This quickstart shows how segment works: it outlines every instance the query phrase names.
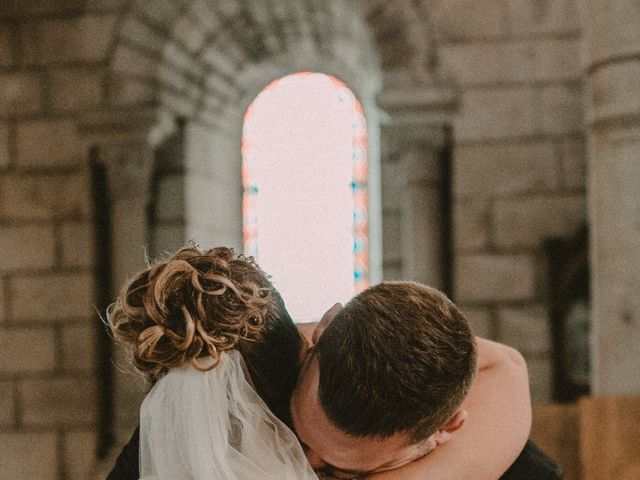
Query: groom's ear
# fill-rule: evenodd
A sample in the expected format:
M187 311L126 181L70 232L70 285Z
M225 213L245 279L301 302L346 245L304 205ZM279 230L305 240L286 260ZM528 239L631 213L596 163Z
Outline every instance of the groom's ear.
M435 433L435 438L437 445L441 445L447 442L451 437L452 433L459 429L464 423L468 415L467 410L459 410L447 421L448 422Z
M337 314L341 311L343 307L340 303L336 303L323 315L320 321L317 326L316 326L312 335L312 341L314 345L315 345L326 328L333 320Z

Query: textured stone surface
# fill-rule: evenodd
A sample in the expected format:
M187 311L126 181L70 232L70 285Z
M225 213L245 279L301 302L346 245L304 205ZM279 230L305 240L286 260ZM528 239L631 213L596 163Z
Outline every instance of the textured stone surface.
M466 90L462 96L460 116L456 118L455 129L458 141L496 139L519 137L533 134L536 130L536 92L530 88L524 87L507 87L478 90Z
M22 115L37 112L42 108L42 81L39 75L31 73L27 74L21 73L8 75L0 73L0 117L11 115Z
M636 60L599 67L591 76L590 83L593 113L595 121L633 115L640 111L640 90L637 86L640 75L640 62Z
M637 158L640 147L637 125L627 130L619 127L610 132L593 135L593 149L589 165L591 193L589 216L593 246L591 253L593 282L592 313L595 320L592 331L593 353L592 381L595 394L628 395L640 391L640 327L640 299L636 292L640 291L640 181L640 163Z
M459 307L467 319L473 330L474 335L482 338L493 339L494 329L493 313L488 309L484 308L477 308L471 307L467 308L463 305L459 305Z
M0 370L4 373L18 373L29 372L52 371L54 367L54 343L53 332L48 329L38 329L0 328Z
M0 123L0 170L5 168L9 165L10 161L9 134L9 126L5 123Z
M461 255L457 257L455 268L455 284L456 300L460 302L472 302L487 303L514 300L531 300L534 296L534 278L535 274L533 258L528 255L504 255L478 254L476 255Z
M483 38L498 38L505 35L508 29L504 2L492 0L444 0L435 3L433 7L429 9L439 39L445 42L452 42Z
M0 433L0 480L16 480L20 479L39 480L58 480L57 467L57 438L56 433L34 433Z
M14 384L10 381L0 381L0 427L7 426L11 426L15 421L15 404L16 406L14 391Z
M63 266L86 267L92 267L94 259L93 253L94 249L93 244L93 238L94 232L92 224L88 222L64 222L59 229L59 240L61 251L61 262Z
M463 85L479 85L506 82L526 82L568 80L580 79L581 71L578 52L578 41L571 39L543 39L541 40L515 41L499 43L468 43L443 46L440 50L443 67L455 80Z
M45 268L53 266L55 260L54 245L54 233L53 226L49 225L33 225L35 226L13 227L3 227L0 231L0 271L22 270L36 268Z
M510 200L498 201L494 208L494 223L496 244L502 247L532 247L539 246L544 239L552 237L570 238L586 220L586 207L584 198L580 196L572 196L570 197L535 197L522 200Z
M548 141L534 141L523 143L513 143L477 144L457 146L454 152L454 190L457 195L470 195L476 197L480 195L497 195L518 194L553 190L559 185L557 162L555 156L555 147L553 143Z
M491 206L490 202L482 199L469 199L465 200L459 200L455 202L453 211L454 227L453 231L456 250L470 249L471 250L484 248L489 244L491 235Z
M65 20L61 19L53 19L34 22L26 22L21 25L20 37L24 50L24 61L30 64L37 64L42 65L80 61L91 62L103 60L110 45L117 17L113 15L102 15L100 16L80 16Z
M587 164L585 138L577 137L579 138L569 138L561 142L557 147L557 154L559 158L561 169L562 186L569 189L577 189L582 190L586 188L586 181L587 175L586 168Z
M155 214L157 219L162 221L167 220L181 220L184 216L184 179L182 175L168 175L161 178L157 186L156 207Z
M396 210L388 210L383 213L383 237L384 261L402 261L402 220L400 212Z
M88 320L85 324L68 326L61 329L62 367L67 371L93 371L96 363L95 358L96 354L95 350L97 330L104 327L100 325L95 325L92 318L90 323Z
M57 111L82 111L98 106L102 98L102 91L103 87L102 80L103 73L94 69L72 68L66 68L64 69L56 69L50 75L50 87L52 92L51 99L53 109Z
M541 87L535 94L536 100L535 111L536 115L535 126L535 133L553 135L579 133L584 129L584 105L582 93L582 89L578 86L570 84L559 84Z
M90 274L41 274L37 276L16 276L9 281L9 293L11 300L11 318L16 321L33 321L48 322L70 318L86 318L91 316L93 311L92 303L93 295L93 280Z
M5 321L6 317L7 302L5 296L6 289L5 288L5 280L1 278L0 279L0 324Z
M588 39L586 57L588 62L598 62L615 57L622 57L626 55L636 55L640 50L640 31L637 27L639 14L638 5L635 0L620 0L614 3L607 0L592 0L581 5L583 18L586 23L585 28Z
M73 431L65 434L64 439L65 468L68 479L88 479L92 469L97 461L95 458L96 440L96 434L91 431Z
M508 0L508 13L511 32L516 35L547 34L578 34L580 27L578 5L578 0L546 0L542 1L532 0Z
M8 67L12 65L14 60L13 55L13 51L11 43L11 33L10 24L0 23L0 67Z
M551 350L550 328L549 324L550 320L547 312L545 308L539 305L516 308L503 308L498 310L499 328L500 334L499 341L515 348L524 354L549 354Z
M25 425L33 426L62 425L89 425L95 421L96 404L95 399L95 386L92 379L76 377L62 377L64 378L23 380L20 385L22 419Z
M43 167L76 165L80 160L82 153L77 138L75 121L70 120L36 120L17 123L17 164L22 167Z
M0 203L0 213L6 217L18 220L45 220L62 217L88 217L91 211L91 207L88 175L85 171L73 174L25 175L8 174L0 177L0 188L3 197Z
M532 401L535 403L548 403L552 401L552 366L550 358L529 357L525 357L527 363Z

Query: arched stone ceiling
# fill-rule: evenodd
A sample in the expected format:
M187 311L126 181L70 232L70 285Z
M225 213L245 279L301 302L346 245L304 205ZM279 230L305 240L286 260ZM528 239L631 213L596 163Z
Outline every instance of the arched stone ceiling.
M170 112L187 117L216 118L228 104L247 94L251 83L265 78L265 71L277 75L288 68L294 71L309 65L337 65L332 74L348 70L365 81L376 76L387 84L418 84L433 77L431 70L434 64L424 8L419 0L369 0L360 2L352 0L223 0L157 0L153 2L135 0L124 13L110 64L113 103L126 107L131 97L143 98L151 105L163 104Z

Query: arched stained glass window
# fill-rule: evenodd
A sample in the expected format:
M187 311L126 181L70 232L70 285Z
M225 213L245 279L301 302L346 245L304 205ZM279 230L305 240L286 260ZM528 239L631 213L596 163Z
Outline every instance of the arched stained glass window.
M303 72L284 77L271 83L258 95L245 114L242 145L243 213L243 233L245 254L254 256L263 268L273 276L274 283L282 294L295 321L317 320L334 302L344 302L368 285L367 185L366 126L361 104L346 85L334 77L318 73Z

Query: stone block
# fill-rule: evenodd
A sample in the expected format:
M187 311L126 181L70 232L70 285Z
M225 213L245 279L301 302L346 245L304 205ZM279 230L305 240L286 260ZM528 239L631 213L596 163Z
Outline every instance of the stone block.
M550 358L525 357L528 369L531 395L533 403L550 403L552 400L552 362Z
M5 297L5 293L6 291L4 282L6 281L2 278L0 278L0 324L5 321L7 313L6 314L7 304Z
M90 267L93 265L94 255L93 237L94 233L92 224L88 222L66 222L61 225L59 232L59 242L61 246L61 262L63 266L84 267Z
M22 18L36 16L59 15L69 15L79 12L86 2L83 0L38 0L29 2L11 1L3 3L0 15L12 18Z
M0 271L6 271L45 268L53 266L55 259L54 244L54 230L52 225L34 225L32 226L5 226L0 231Z
M505 82L518 82L527 83L541 81L574 80L579 79L582 73L578 52L578 40L570 39L544 39L532 41L515 41L496 43L453 44L444 46L439 49L441 61L444 69L461 85L482 85Z
M4 373L20 373L31 372L52 371L54 367L54 339L53 330L33 328L26 329L12 328L0 328L0 371Z
M25 63L43 65L76 62L97 62L105 59L113 37L117 19L117 15L88 15L61 19L51 19L35 22L24 22L20 27L20 36L23 47L23 59Z
M603 66L595 70L590 78L590 85L593 114L595 120L622 118L635 115L640 109L640 92L637 87L640 76L640 62L635 60Z
M385 263L383 265L383 277L384 281L403 280L404 278L402 271L402 264L397 262L393 262Z
M543 306L537 305L530 305L530 306L515 308L503 308L498 310L499 328L499 341L515 348L524 354L549 354L551 350L550 321L547 311Z
M433 5L429 5L431 20L439 40L444 43L455 42L483 38L499 38L506 35L508 27L505 14L505 6L502 1L488 0L450 0L437 2Z
M495 244L501 247L537 247L548 237L571 237L586 220L586 210L585 199L581 196L556 197L536 197L524 199L508 199L497 201L494 205L494 218Z
M157 60L153 57L142 54L129 48L120 47L116 51L112 63L112 67L113 71L118 73L134 75L142 77L153 77L154 75Z
M518 36L536 34L576 34L580 32L580 27L577 0L547 0L543 1L529 0L508 0L508 10L510 29L513 34Z
M460 114L455 121L455 130L459 142L475 140L501 139L528 136L536 133L536 103L537 99L535 90L529 87L504 87L492 89L466 90L462 96Z
M93 378L69 377L61 377L49 379L30 379L21 381L19 388L21 403L22 422L27 426L75 426L90 425L95 422L95 418L97 406L95 401L96 387Z
M83 152L77 137L75 121L71 120L34 120L17 123L17 166L31 168L43 167L70 166L76 165L82 161Z
M68 319L85 319L93 316L93 279L90 274L41 274L37 276L15 276L9 280L10 317L13 321L32 321L47 322Z
M11 219L22 220L50 220L51 218L88 217L91 212L91 205L88 174L84 172L72 174L28 175L15 174L0 176L0 189L4 198L0 205L0 214Z
M0 480L59 480L57 456L57 434L52 432L33 432L29 433L0 433Z
M42 82L39 74L29 73L18 73L14 74L0 74L0 116L7 116L28 114L40 111L42 107Z
M184 177L179 174L174 175L167 175L160 178L157 185L155 211L156 219L162 221L172 221L181 220L185 217L184 204Z
M383 258L385 262L401 261L402 257L402 218L400 212L396 210L385 210L383 213L383 221L382 225L383 235Z
M12 426L15 422L15 417L16 405L14 391L14 384L10 381L0 381L0 427Z
M558 144L556 149L561 168L561 183L564 188L584 190L586 188L587 166L587 157L585 139L580 138L568 138L562 141Z
M4 169L9 166L10 162L10 157L9 134L9 126L5 123L0 123L0 170Z
M126 74L111 73L107 80L107 88L108 102L113 105L118 106L127 106L148 104L152 103L156 95L156 88L151 79L128 78Z
M74 325L62 328L61 336L62 352L62 367L67 371L93 371L95 365L97 328L103 328L100 326L95 326L92 321L90 324L82 325Z
M456 250L478 250L484 248L489 245L491 234L491 205L489 201L482 199L457 199L454 204L453 213L454 231L453 231Z
M174 252L183 246L187 240L185 237L185 226L181 223L179 224L161 224L157 225L152 228L152 243L153 247L152 251L154 258L162 257L167 252ZM204 243L201 245L209 245L208 243Z
M475 336L488 339L494 339L494 321L492 311L486 308L479 308L470 307L468 308L463 305L459 305L459 307L471 326L472 329Z
M65 433L64 440L64 455L65 471L68 479L89 479L93 469L97 462L96 455L96 433L92 431L74 431Z
M535 265L532 257L524 254L478 254L474 255L460 255L457 259L454 272L455 278L455 298L457 302L491 303L504 301L529 300L535 296Z
M4 23L0 23L0 67L10 67L14 62L14 54L12 46L11 32L10 25Z
M582 132L584 128L584 101L582 88L577 84L564 84L550 85L541 87L535 92L536 102L535 109L535 129L537 133L551 135L578 133Z
M130 44L138 46L150 52L158 52L167 39L166 37L162 36L154 29L139 20L134 14L126 18L122 26L120 33L121 36L125 41L128 40L127 44Z
M54 110L62 112L75 111L86 111L99 105L102 99L102 91L103 87L102 80L103 72L87 69L68 67L64 69L57 69L51 72L50 77L50 88L53 93L51 96L51 103Z
M457 196L472 196L476 198L480 195L506 195L555 190L559 184L555 154L555 146L552 142L544 141L535 141L524 143L508 143L459 145L454 150L454 191Z
M582 17L586 24L584 28L588 37L586 57L592 62L597 63L612 59L635 57L640 50L640 29L638 29L638 6L636 0L619 0L614 3L607 0L589 1L582 6L584 10Z

